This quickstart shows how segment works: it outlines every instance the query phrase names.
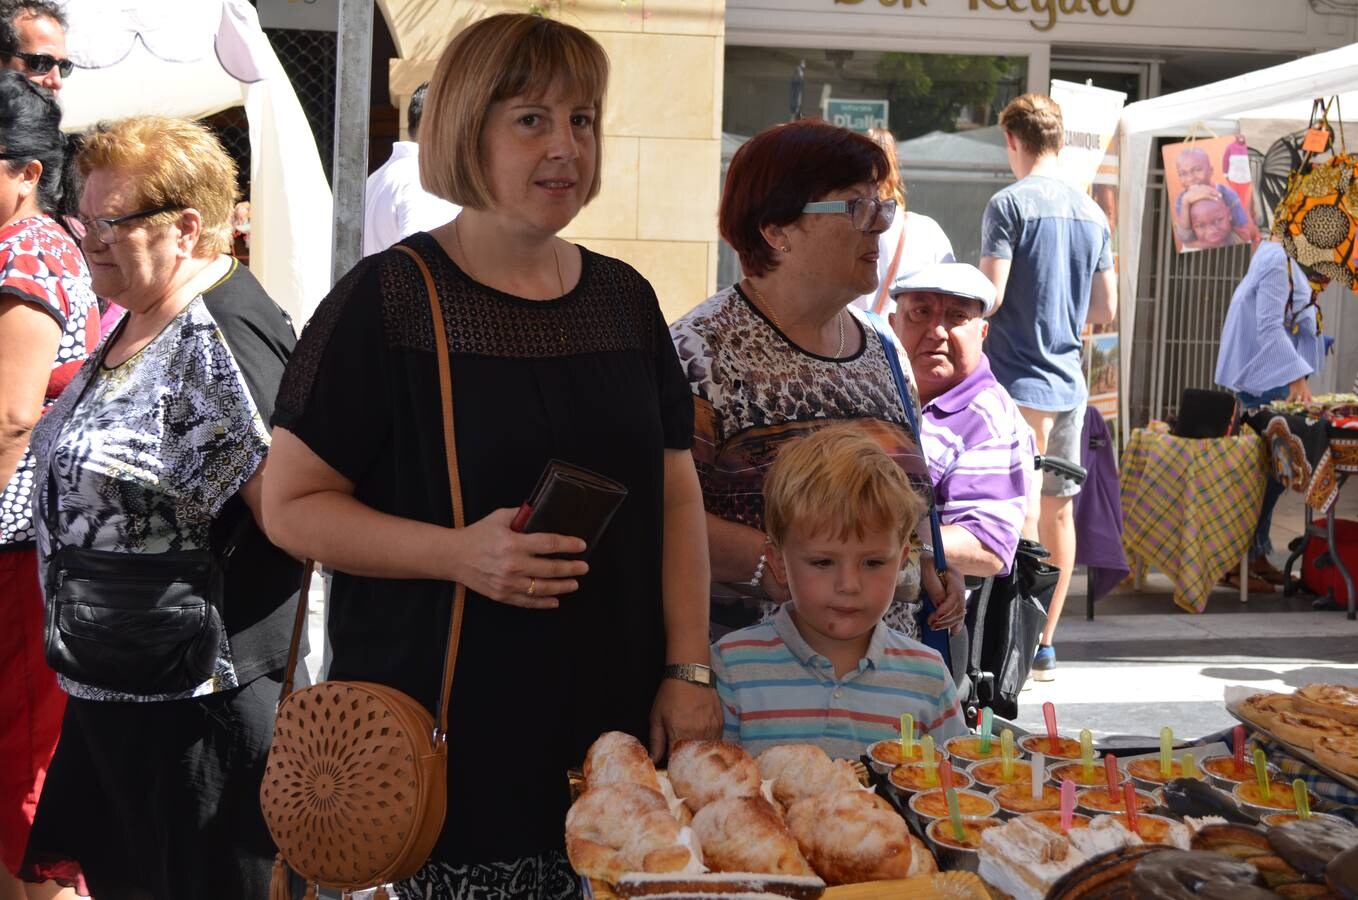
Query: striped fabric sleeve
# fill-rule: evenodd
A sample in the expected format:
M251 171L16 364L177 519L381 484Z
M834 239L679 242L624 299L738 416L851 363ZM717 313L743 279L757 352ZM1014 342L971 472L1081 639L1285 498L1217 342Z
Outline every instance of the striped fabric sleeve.
M740 732L739 708L735 690L730 681L720 645L715 643L711 648L711 663L716 683L716 688L723 713L723 740L739 744Z
M944 675L944 687L937 698L934 716L928 726L928 733L934 737L936 744L940 744L949 738L969 733L960 705L954 682L944 667L940 657L939 665Z

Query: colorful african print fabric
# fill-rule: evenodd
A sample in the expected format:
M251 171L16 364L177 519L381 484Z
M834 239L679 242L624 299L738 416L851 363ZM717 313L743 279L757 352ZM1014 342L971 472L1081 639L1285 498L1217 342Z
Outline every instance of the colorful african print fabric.
M1293 174L1287 193L1275 214L1274 233L1281 239L1287 254L1314 273L1343 284L1358 292L1358 156L1337 154L1332 159L1316 165L1305 175Z

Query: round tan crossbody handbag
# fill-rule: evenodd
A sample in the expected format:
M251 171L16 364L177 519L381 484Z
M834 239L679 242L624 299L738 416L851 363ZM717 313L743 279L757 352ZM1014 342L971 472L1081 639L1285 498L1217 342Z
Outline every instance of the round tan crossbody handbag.
M307 560L273 736L260 793L263 816L279 851L272 874L269 900L289 900L289 866L307 881L307 898L315 898L320 886L348 892L408 879L425 863L443 827L446 811L448 709L465 602L465 586L456 583L437 719L417 700L387 685L357 681L327 681L293 692L292 687L313 564ZM455 528L465 526L457 464L448 342L435 284L423 258L405 246L396 247L415 260L425 280L433 320L442 404L443 434ZM387 892L379 886L373 900L387 900Z

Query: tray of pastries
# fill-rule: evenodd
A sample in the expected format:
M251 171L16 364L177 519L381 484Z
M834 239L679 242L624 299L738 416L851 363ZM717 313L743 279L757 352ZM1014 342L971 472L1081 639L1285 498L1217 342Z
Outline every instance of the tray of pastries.
M1358 829L1346 823L1334 824L1308 821L1263 828L1238 825L1211 825L1197 831L1188 850L1142 845L1128 845L1091 857L1060 876L1050 887L1046 900L1092 900L1096 898L1152 897L1160 898L1227 897L1237 900L1276 898L1350 898L1358 896Z
M1234 716L1257 731L1285 745L1291 753L1352 790L1358 791L1358 688L1336 684L1307 684L1293 693L1251 693L1227 690L1226 709Z
M681 741L672 749L667 772L656 771L642 745L629 735L610 731L593 743L572 786L576 796L566 818L566 850L572 865L593 898L782 897L810 900L838 897L830 889L838 885L903 880L937 873L934 858L893 807L868 787L863 765L831 758L814 745L787 745L769 749L755 759L738 746L717 741ZM985 896L943 893L938 896Z

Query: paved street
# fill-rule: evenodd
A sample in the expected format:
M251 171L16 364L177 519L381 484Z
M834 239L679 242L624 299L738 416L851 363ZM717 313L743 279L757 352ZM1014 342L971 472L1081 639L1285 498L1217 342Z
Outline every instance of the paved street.
M1179 737L1192 738L1219 731L1235 723L1222 704L1224 686L1238 684L1269 690L1291 689L1313 681L1331 681L1358 685L1358 622L1349 622L1342 612L1312 610L1309 598L1254 594L1242 605L1235 590L1222 587L1214 591L1205 613L1193 616L1173 606L1169 581L1153 571L1139 594L1124 586L1098 604L1094 622L1085 620L1085 580L1079 571L1057 634L1058 670L1055 682L1031 683L1020 699L1019 725L1030 730L1042 730L1041 702L1054 701L1063 731L1088 727L1097 738L1113 735L1155 735L1168 724ZM1273 525L1274 562L1282 567L1288 542L1302 532L1303 512L1299 496L1289 493L1279 502ZM1340 499L1340 518L1358 518L1358 492L1348 491Z

